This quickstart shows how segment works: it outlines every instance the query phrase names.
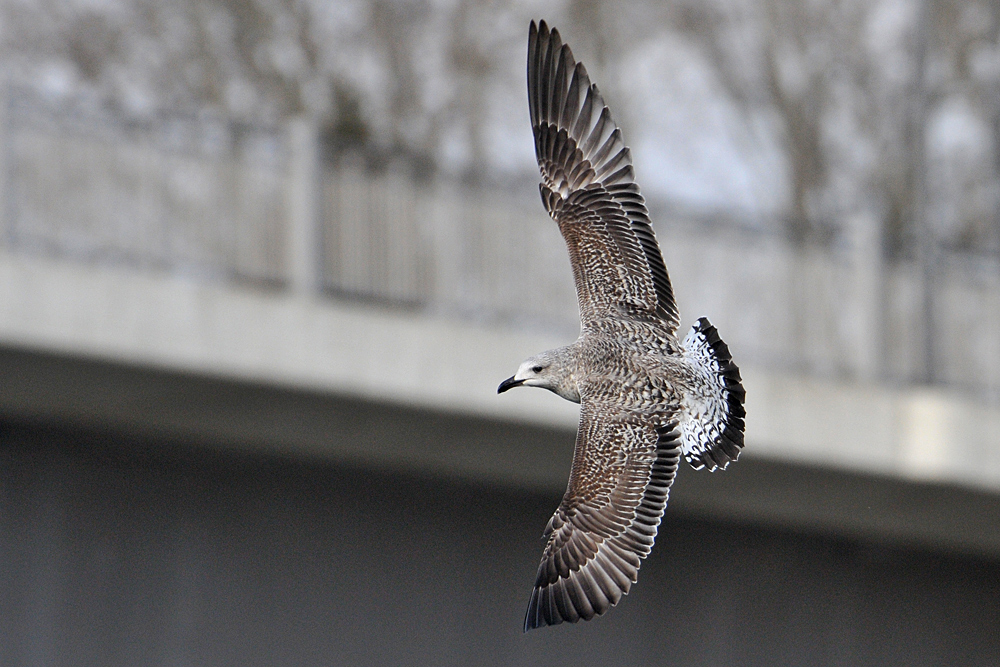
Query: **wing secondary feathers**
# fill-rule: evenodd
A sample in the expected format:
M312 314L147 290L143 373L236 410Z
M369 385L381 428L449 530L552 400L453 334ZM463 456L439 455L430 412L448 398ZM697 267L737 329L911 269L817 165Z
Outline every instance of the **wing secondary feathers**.
M601 409L584 402L569 486L560 505L546 528L547 541L527 610L524 630L561 623L588 620L607 611L626 595L637 578L640 563L650 552L679 462L681 442L676 419L664 417L658 427L645 419L641 422L630 421L627 417L608 418Z
M542 22L537 26L532 22L529 33L528 68L529 109L542 181L540 188L544 205L560 228L569 249L584 328L605 316L624 317L661 322L667 334L675 335L679 320L670 280L649 219L648 210L634 178L631 155L596 85L591 82L583 64L576 62L569 47L562 43L559 33Z

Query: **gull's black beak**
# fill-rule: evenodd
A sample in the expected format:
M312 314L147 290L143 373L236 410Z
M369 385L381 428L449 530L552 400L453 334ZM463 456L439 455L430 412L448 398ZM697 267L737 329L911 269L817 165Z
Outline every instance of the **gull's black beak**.
M499 394L504 392L512 388L522 385L524 382L524 380L515 380L515 377L512 376L501 383L498 388L497 393Z

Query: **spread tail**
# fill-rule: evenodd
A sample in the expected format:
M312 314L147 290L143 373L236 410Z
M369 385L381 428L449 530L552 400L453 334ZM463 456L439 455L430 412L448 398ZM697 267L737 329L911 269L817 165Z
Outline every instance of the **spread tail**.
M689 359L697 364L708 376L709 394L690 409L687 421L682 424L683 441L682 450L687 461L696 469L706 468L711 471L726 467L728 463L737 459L744 445L745 392L738 367L733 361L728 346L721 339L715 327L705 318L700 318L685 338L683 345Z

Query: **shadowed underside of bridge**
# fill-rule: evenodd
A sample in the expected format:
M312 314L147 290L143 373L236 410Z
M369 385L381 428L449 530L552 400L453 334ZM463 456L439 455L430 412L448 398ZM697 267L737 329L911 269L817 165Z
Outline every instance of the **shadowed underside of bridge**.
M572 447L572 430L509 423L346 397L33 352L0 352L5 417L0 424L0 626L2 664L538 664L667 664L870 665L998 664L1000 562L989 531L1000 504L994 495L750 458L719 475L682 470L655 549L631 595L605 619L521 635L520 626L545 521L557 502ZM391 466L376 453L387 442L398 455ZM521 466L534 472L519 477L508 472Z

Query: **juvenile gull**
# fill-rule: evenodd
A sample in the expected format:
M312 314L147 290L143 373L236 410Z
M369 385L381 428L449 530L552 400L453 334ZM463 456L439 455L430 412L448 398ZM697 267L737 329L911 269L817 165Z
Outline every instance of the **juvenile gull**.
M524 630L595 617L619 602L636 580L641 560L650 553L682 453L694 468L714 470L736 460L743 446L745 389L727 346L707 319L701 317L682 341L677 338L679 317L667 271L633 173L631 155L600 94L557 31L542 23L530 23L527 66L529 109L542 182L540 188L543 204L559 227L567 245L575 279L581 317L581 335L575 343L530 357L498 389L498 394L519 385L542 387L582 406L568 489L543 534L547 540L526 614Z

